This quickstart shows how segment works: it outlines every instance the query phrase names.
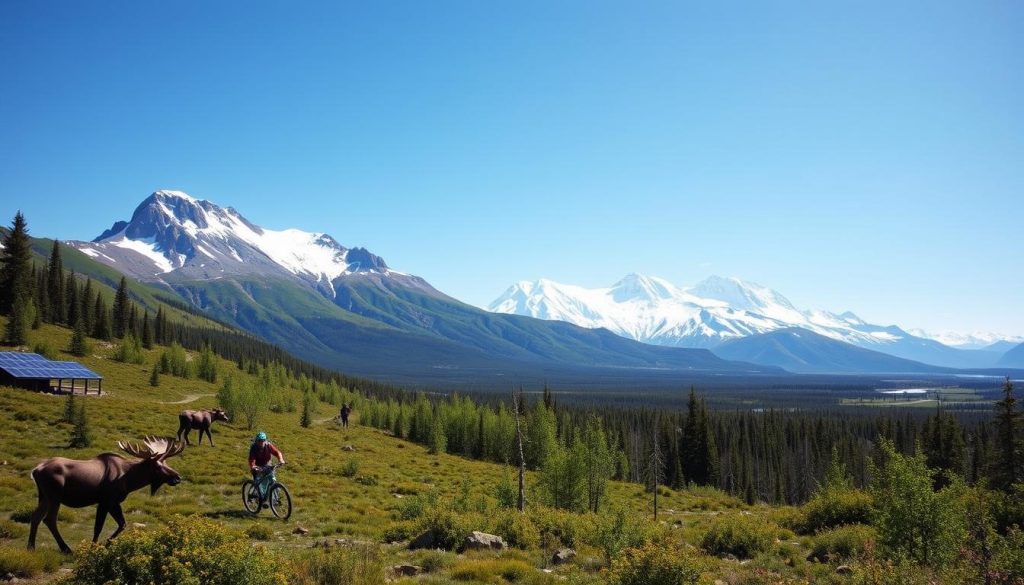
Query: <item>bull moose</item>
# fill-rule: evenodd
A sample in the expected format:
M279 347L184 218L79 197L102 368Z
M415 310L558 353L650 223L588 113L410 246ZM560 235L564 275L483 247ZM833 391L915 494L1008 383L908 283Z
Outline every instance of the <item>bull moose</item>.
M174 486L181 482L181 476L166 464L166 460L181 453L186 447L181 442L168 438L146 437L141 445L131 442L118 442L118 448L141 460L130 461L115 453L104 453L91 460L75 460L59 457L47 459L32 470L31 475L36 484L38 493L38 506L32 514L28 544L28 549L34 549L38 525L42 520L49 529L63 553L71 552L57 529L57 517L61 505L77 508L97 505L93 542L97 542L108 512L119 525L110 539L122 532L126 524L121 505L129 494L148 485L153 495L162 484Z
M224 410L219 409L196 411L188 410L184 411L179 414L179 428L177 434L178 441L184 440L187 445L190 445L189 436L190 431L194 429L198 430L200 446L204 433L209 439L210 446L214 446L211 431L212 424L216 421L222 421L227 422L230 420Z

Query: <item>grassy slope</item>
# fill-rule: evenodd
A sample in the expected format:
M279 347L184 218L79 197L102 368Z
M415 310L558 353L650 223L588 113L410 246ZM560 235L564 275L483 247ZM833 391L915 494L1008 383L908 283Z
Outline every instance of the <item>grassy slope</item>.
M383 531L395 523L402 500L394 494L433 490L443 496L454 496L468 477L474 497L492 496L508 468L447 455L430 455L423 447L393 438L374 429L355 426L344 430L328 419L336 413L331 405L319 404L313 428L300 428L298 413L267 414L260 425L283 450L290 463L278 476L292 491L296 511L288 522L273 521L266 511L255 519L242 513L239 487L247 475L245 460L251 434L240 421L213 427L217 447L194 447L170 464L185 477L181 486L163 488L154 497L142 490L129 496L124 505L129 524L159 525L174 514L200 514L213 517L239 529L262 523L274 531L268 545L284 549L307 548L315 538L352 537L380 543ZM175 432L180 410L214 407L217 384L162 376L158 388L148 386L149 373L160 348L148 352L146 366L123 364L107 359L113 348L94 341L91 355L79 360L105 377L106 396L84 399L94 439L92 448L66 449L71 426L58 422L66 399L12 388L0 389L0 518L34 508L36 495L28 473L42 459L53 456L87 458L104 451L115 451L117 440ZM674 534L694 543L709 520L727 508L744 509L756 515L773 515L778 509L746 506L716 493L663 490L661 501L664 525L681 524ZM62 511L61 531L72 547L90 539L95 509L67 510ZM648 518L649 498L639 485L612 482L609 500L633 510L638 518ZM71 333L63 328L46 326L30 333L30 342L47 341L54 347L65 348ZM582 562L555 571L576 576L579 582L602 582L595 563ZM742 567L733 562L714 560L716 575L727 575L765 564L778 568L781 562L777 557ZM511 551L503 555L526 560L537 568L545 567L551 551ZM417 560L422 553L410 553L400 546L381 545L390 564ZM444 553L459 564L486 563L494 554L474 555L458 560L453 553ZM222 362L220 370L247 384L252 380L229 362ZM443 569L417 582L448 583L453 569ZM341 467L354 458L360 467L356 478L343 477ZM50 534L41 526L38 543L41 549L56 548ZM24 547L24 537L0 543L0 547ZM601 556L595 549L582 545L581 558ZM305 537L291 533L297 524L311 530ZM103 534L107 535L114 529L110 519ZM343 451L343 445L354 445L355 452ZM357 477L373 478L374 482L357 482ZM199 396L186 404L173 403ZM807 565L801 571L815 569Z

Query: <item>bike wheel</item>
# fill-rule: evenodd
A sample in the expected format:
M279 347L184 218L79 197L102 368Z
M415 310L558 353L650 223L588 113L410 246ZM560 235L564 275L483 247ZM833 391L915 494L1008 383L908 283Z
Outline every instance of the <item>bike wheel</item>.
M250 480L245 480L242 485L242 498L245 509L252 514L256 514L259 512L261 505L258 489L254 482Z
M292 510L292 504L290 494L285 486L278 483L271 487L269 499L270 508L273 514L279 519L286 520L290 517Z

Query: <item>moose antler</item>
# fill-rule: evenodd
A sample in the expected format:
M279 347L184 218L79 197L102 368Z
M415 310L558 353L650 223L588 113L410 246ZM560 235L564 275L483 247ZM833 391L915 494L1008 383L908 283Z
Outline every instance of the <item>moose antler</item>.
M163 460L177 455L183 452L185 448L184 444L174 439L148 436L144 438L142 445L130 441L126 442L118 441L118 446L127 453L136 457L144 459L156 459Z

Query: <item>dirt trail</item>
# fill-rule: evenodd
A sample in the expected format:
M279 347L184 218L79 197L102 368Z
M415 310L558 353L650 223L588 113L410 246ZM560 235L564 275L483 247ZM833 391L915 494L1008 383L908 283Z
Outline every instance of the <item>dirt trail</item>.
M159 402L162 404L184 404L188 403L193 402L201 398L215 396L215 394L209 393L204 394L192 394L186 395L186 397L180 400L176 401L164 402Z

